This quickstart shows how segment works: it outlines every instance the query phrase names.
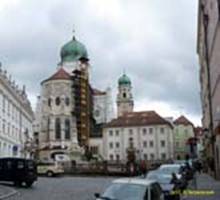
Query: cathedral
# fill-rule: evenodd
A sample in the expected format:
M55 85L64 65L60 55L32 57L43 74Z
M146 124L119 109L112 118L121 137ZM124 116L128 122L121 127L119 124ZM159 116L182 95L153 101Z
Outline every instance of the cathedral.
M34 127L33 125L35 139L37 146L38 152L36 156L38 160L45 161L60 160L66 161L79 160L85 152L90 147L90 136L95 134L96 127L100 124L110 121L113 117L113 112L109 92L101 92L102 95L97 94L98 89L92 89L89 79L89 69L90 67L88 55L86 47L74 37L70 41L61 48L60 54L61 60L55 73L41 82L41 93L38 99L36 109ZM108 104L105 103L107 100Z

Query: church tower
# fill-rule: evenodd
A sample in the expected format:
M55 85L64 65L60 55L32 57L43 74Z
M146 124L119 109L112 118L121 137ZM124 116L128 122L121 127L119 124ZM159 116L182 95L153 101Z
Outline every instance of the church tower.
M132 93L131 91L132 89L130 78L125 74L124 74L119 78L118 83L118 87L117 104L117 113L118 117L119 117L129 112L133 112L133 107L134 105Z

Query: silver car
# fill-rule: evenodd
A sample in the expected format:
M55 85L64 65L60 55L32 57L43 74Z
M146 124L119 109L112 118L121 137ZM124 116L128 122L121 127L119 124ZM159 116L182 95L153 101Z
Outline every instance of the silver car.
M96 200L147 200L164 200L164 196L161 189L160 185L155 181L154 180L150 180L134 178L125 178L121 179L118 179L112 182L112 183L106 190L102 195L98 194L95 194Z

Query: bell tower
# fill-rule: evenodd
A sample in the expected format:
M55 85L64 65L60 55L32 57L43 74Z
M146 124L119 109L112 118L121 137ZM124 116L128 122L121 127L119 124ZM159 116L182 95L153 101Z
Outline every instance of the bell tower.
M132 88L130 79L125 73L119 78L118 82L118 86L117 103L117 115L118 117L122 116L126 113L131 112L133 112L133 107L134 105L132 93Z

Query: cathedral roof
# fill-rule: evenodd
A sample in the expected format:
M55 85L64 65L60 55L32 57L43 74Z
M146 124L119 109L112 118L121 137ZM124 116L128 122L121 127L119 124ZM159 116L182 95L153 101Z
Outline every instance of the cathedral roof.
M192 122L188 120L185 116L181 115L183 116L181 116L174 121L174 124L177 125L187 125L185 126L189 125L194 126Z
M71 80L71 77L68 72L65 71L64 68L60 67L62 68L59 68L57 72L47 79L42 82L42 83L52 80Z
M106 92L105 91L101 91L97 89L93 88L92 91L93 89L93 95L100 96L98 95L102 96L100 95L106 95Z
M81 43L73 37L73 39L64 45L61 49L60 55L61 57L61 62L73 62L79 60L83 58L88 59L88 56L86 47Z
M124 127L139 126L158 125L168 125L172 128L173 128L170 122L169 122L162 117L154 111L143 111L141 112L134 112L126 113L125 115L121 116L116 119L114 119L105 126L106 127Z
M119 78L118 83L120 85L131 85L131 81L129 77L125 74L124 74Z

